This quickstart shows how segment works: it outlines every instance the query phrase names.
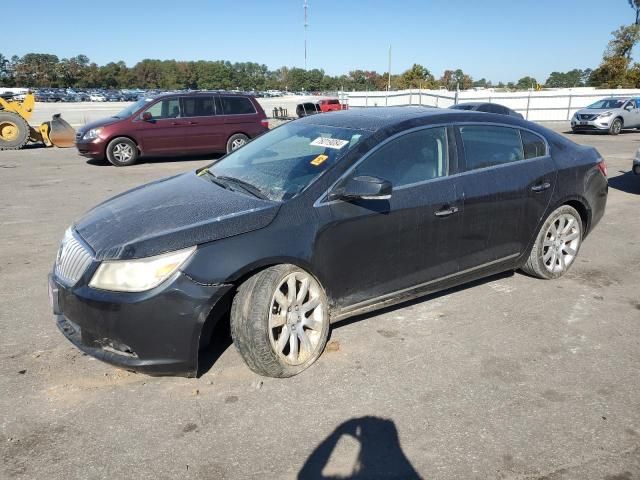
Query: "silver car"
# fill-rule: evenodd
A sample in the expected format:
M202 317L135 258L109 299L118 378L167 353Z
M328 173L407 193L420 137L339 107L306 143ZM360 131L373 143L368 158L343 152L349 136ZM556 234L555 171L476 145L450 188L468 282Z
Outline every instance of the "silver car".
M571 119L571 127L574 132L587 131L607 131L613 135L619 134L623 129L632 128L640 128L640 98L618 97L601 99L585 108L577 111Z

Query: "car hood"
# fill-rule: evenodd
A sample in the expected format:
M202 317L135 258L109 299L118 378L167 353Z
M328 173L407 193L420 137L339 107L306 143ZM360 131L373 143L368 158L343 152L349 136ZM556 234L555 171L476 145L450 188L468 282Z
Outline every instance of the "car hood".
M248 232L265 227L273 220L279 208L279 203L260 199L238 192L227 190L192 172L183 174L147 184L114 197L95 207L75 224L75 230L94 251L95 259L129 259L151 256Z
M80 134L80 139L88 130L95 128L103 127L123 120L122 118L107 117L91 122L87 123L77 130L77 133Z
M613 108L607 109L592 109L584 108L579 110L575 113L582 114L587 114L598 115L609 111L614 112L622 109Z

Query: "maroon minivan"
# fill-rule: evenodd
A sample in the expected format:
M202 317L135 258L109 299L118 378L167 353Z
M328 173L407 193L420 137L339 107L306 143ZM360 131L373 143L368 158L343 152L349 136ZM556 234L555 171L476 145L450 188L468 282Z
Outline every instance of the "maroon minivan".
M199 91L184 93L169 93L139 100L114 116L87 124L76 132L76 147L81 155L99 160L106 158L115 166L126 166L134 164L140 156L186 155L221 152L230 152L240 147L253 138L268 130L267 116L253 96L232 93Z

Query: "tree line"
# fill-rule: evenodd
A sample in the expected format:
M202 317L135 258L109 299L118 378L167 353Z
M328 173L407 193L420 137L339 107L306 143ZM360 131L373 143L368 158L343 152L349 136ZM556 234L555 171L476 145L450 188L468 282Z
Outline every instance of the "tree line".
M284 66L272 71L265 65L252 62L232 63L228 61L186 61L146 59L129 68L123 61L112 62L99 66L85 55L59 59L56 55L41 53L29 53L21 57L15 56L8 58L0 53L0 85L8 87L55 88L109 88L120 89L135 88L168 90L179 89L219 89L313 91L352 90L386 90L389 82L388 73L365 70L353 70L347 74L335 76L328 75L321 69L306 70ZM537 87L538 81L529 75L515 82L493 84L485 79L475 80L461 69L448 69L437 79L429 69L419 64L415 64L404 72L391 76L391 89L421 88L428 89L444 88L451 90L478 87L488 88L493 87L515 90L525 90ZM565 73L553 72L544 84L549 87L573 87L593 84L591 70L573 70Z

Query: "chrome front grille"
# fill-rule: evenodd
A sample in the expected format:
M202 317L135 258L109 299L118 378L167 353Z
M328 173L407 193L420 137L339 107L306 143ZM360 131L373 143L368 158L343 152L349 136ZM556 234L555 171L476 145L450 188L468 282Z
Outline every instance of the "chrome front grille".
M597 116L598 115L590 114L581 114L579 119L582 120L594 120Z
M92 255L74 235L68 230L61 245L56 259L55 272L57 277L69 286L74 286L92 262Z

